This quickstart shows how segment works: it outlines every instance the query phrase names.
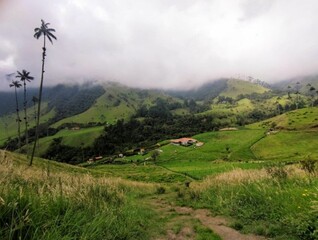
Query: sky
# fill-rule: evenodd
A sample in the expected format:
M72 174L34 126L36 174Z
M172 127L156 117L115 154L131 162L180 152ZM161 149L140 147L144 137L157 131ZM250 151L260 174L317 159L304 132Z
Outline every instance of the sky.
M42 19L56 30L57 41L47 45L47 55L45 69L45 86L60 83L70 84L87 81L116 81L130 86L149 88L178 88L187 89L218 78L245 78L249 76L268 82L318 73L318 0L175 0L45 0L0 0L0 90L7 90L9 83L5 75L25 68L35 79L29 86L38 86L40 79L43 38L38 40L33 37L35 27L39 27Z

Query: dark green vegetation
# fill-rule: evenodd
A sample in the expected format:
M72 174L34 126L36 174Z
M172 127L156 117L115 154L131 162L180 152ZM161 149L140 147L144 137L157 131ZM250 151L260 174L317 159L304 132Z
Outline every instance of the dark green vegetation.
M128 88L115 83L108 83L103 86L90 84L69 86L60 85L52 88L45 88L43 92L43 106L41 112L43 119L38 130L41 138L54 135L65 127L72 128L76 127L85 128L100 125L106 126L104 134L94 144L89 145L95 150L87 151L86 159L91 154L98 155L102 153L110 155L124 152L141 147L149 147L161 140L184 136L189 136L208 131L215 130L225 127L242 126L287 112L293 109L311 105L313 99L309 93L296 94L294 89L284 90L272 90L263 82L254 80L248 81L229 79L223 79L212 83L209 83L196 90L168 92ZM6 115L1 117L0 143L4 144L8 136L13 141L5 143L13 150L17 142L15 124L12 124L12 115ZM34 118L34 111L31 104L31 99L27 99L28 105L28 119ZM33 127L34 123L29 121L30 129L28 133L30 140L34 140L35 132ZM81 139L76 146L71 144L74 151L81 149ZM123 127L119 135L115 125ZM130 136L130 140L125 137L118 139L121 135ZM37 156L43 155L43 151L37 152ZM76 162L83 158L78 156ZM61 143L70 142L64 139ZM105 149L100 151L95 149Z
M317 177L318 111L313 97L309 93L269 89L264 83L232 80L222 80L211 85L216 91L207 91L209 85L192 92L174 92L172 96L160 91L133 89L116 84L77 86L59 86L44 90L41 123L39 129L40 142L36 154L51 160L80 165L76 167L41 159L36 161L32 168L26 168L26 157L14 154L1 161L0 213L1 233L0 238L15 239L25 235L27 239L69 238L128 239L148 239L154 237L167 238L167 231L176 236L181 236L187 231L192 238L201 239L218 238L209 227L203 225L194 213L185 216L177 210L177 205L209 209L214 214L220 214L231 218L227 224L238 230L279 239L317 239ZM1 120L6 124L5 131L0 131L3 144L6 137L11 136L4 146L11 150L18 150L14 112L9 115L2 116ZM169 140L180 137L193 137L201 143L188 146L172 145ZM30 141L35 139L34 123L30 121L29 136ZM29 120L35 116L31 105L27 105ZM168 202L164 208L157 201L160 195L160 200ZM28 144L18 149L23 153L27 152ZM165 214L158 215L154 211Z

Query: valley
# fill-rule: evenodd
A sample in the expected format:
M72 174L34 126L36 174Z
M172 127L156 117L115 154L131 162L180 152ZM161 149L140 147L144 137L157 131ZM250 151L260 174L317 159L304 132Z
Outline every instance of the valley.
M318 179L317 171L318 149L318 110L316 102L305 91L300 94L292 93L288 90L271 88L267 85L248 81L230 79L216 81L192 91L171 91L134 89L115 83L108 83L102 86L90 86L87 93L84 87L60 86L51 90L58 94L46 97L41 120L41 132L34 165L28 166L30 148L32 143L33 107L29 105L30 130L29 135L32 142L17 149L15 114L11 112L1 114L0 190L0 238L16 239L23 236L27 239L49 239L53 238L78 239L94 238L99 239L234 239L317 239L318 227L317 223ZM196 143L182 144L170 142L183 137L194 139ZM65 95L71 92L74 96L68 101ZM89 102L83 105L75 103L80 100Z

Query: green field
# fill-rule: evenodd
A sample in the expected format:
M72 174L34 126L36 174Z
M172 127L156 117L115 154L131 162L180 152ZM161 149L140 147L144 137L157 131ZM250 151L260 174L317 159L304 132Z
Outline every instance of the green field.
M202 178L208 175L212 175L224 171L229 171L235 168L241 168L245 169L254 168L259 168L263 164L255 163L244 163L244 162L256 160L254 155L250 148L256 142L264 136L264 130L239 130L235 131L226 131L212 132L200 134L192 137L205 144L200 147L192 146L186 147L169 144L159 148L160 154L156 163L156 164L174 172L183 174L196 178ZM140 162L152 155L150 153L144 156L138 156L126 157L125 161ZM105 170L109 167L105 166Z
M256 143L252 148L255 155L258 159L266 160L270 159L285 160L303 160L311 158L312 159L318 159L318 131L282 131L277 133L270 135Z
M88 167L95 173L106 174L106 176L113 177L119 177L131 180L156 183L156 182L161 183L172 183L183 182L187 180L187 177L182 174L177 173L155 165L152 163L147 163L146 165L142 164L131 164L117 165L113 164L105 165L101 165L92 167Z
M270 128L274 126L276 128L281 129L294 130L317 129L318 127L318 108L316 107L308 107L310 108L305 108L288 112L266 120L256 123L252 124L247 127L255 129L260 128Z
M236 160L234 161L243 160L249 160L254 158L254 156L250 149L250 147L264 135L264 130L237 130L235 131L224 131L210 132L197 135L193 136L197 140L204 143L204 145L200 147L192 146L188 147L176 146L170 144L161 148L163 152L160 156L160 158L167 162L172 161L192 160L193 162L200 160L206 161L223 160Z
M104 127L102 126L97 126L99 127L83 128L79 130L63 129L54 135L42 138L39 141L39 147L38 147L35 155L40 156L45 153L45 152L51 143L53 139L62 137L62 144L70 146L77 147L81 146L84 147L92 145L94 141L103 131Z
M17 130L16 114L14 113L8 115L2 116L0 118L0 145L1 145L10 137L15 137L18 135ZM34 111L33 107L27 109L28 113L29 125L29 129L35 126L34 115ZM52 110L48 112L41 116L41 120L40 118L41 123L47 122L50 119L55 116L55 112L56 111ZM46 112L47 104L48 103L42 103L42 112ZM24 121L22 121L21 124L21 135L24 134ZM20 116L21 120L24 119L24 112L20 110Z

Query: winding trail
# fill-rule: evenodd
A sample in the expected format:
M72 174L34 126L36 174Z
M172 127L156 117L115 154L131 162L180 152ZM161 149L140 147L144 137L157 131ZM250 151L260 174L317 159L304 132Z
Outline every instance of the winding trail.
M251 234L243 234L236 230L227 226L229 221L225 218L220 216L211 216L209 210L205 209L195 209L188 207L182 207L173 205L164 200L165 199L155 198L150 203L154 209L160 212L160 214L167 214L172 213L177 214L174 218L178 218L184 223L188 220L198 220L205 227L211 230L216 234L223 240L263 240L268 239L264 237ZM184 224L178 233L174 233L171 229L168 229L165 238L158 238L155 240L185 240L185 239L189 240L196 239L195 235L195 231L188 225Z

